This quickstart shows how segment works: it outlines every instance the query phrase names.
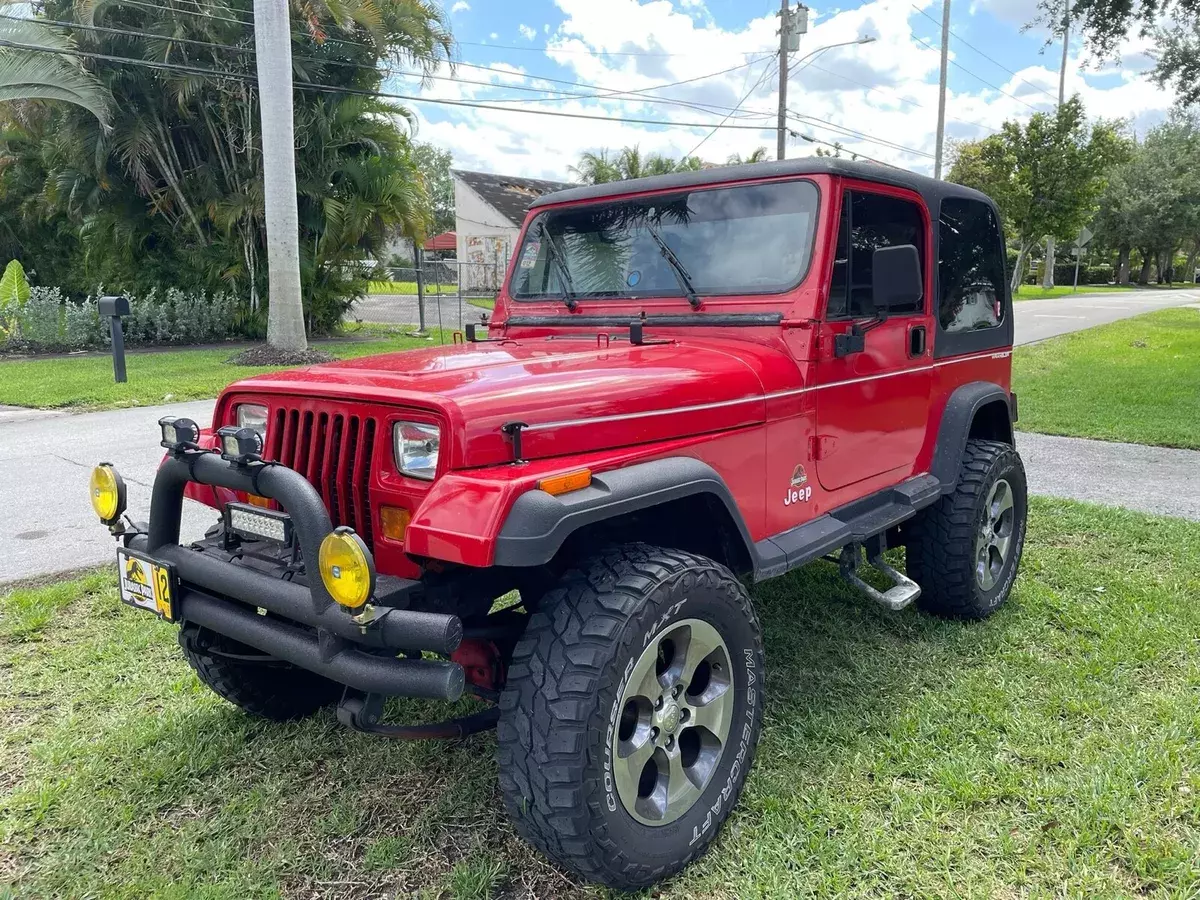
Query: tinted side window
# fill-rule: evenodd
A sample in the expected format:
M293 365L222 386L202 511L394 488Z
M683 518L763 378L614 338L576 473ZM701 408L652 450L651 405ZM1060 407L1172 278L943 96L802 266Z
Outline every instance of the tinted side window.
M971 199L946 199L941 206L939 224L939 302L938 315L941 328L948 333L966 332L995 327L1002 322L1005 272L1002 236L993 212L987 204Z
M919 207L910 201L890 196L847 191L844 196L838 242L831 279L828 318L850 317L861 318L873 316L875 311L872 302L873 253L878 248L909 244L916 246L923 270L925 255L925 231ZM886 311L892 315L920 313L923 304L919 301L891 307Z

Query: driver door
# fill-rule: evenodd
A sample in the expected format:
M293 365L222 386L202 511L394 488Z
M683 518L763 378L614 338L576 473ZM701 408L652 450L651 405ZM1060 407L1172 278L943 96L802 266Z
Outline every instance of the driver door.
M907 191L888 189L878 185L850 186L843 192L838 240L833 266L829 299L823 323L816 383L817 434L813 448L819 482L827 490L836 490L890 472L899 479L911 473L924 440L932 375L929 365L930 230L925 205ZM836 335L849 335L855 322L864 323L876 316L872 292L873 254L878 248L914 244L921 262L922 298L886 309L887 320L865 332L862 349L839 356L835 353Z

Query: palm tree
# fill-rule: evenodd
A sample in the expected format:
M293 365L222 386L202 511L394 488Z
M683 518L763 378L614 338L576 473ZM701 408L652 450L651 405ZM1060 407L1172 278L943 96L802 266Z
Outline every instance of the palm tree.
M734 165L751 164L769 161L769 152L767 146L759 146L746 157L742 157L740 153L735 153L729 156L727 160L727 165Z
M595 152L591 151L582 152L578 165L569 166L569 170L579 182L586 184L599 184L619 180L623 178L616 162L610 157L607 148Z
M70 55L73 45L69 37L43 23L32 20L17 21L0 19L0 40L26 47L47 47L60 52L56 53L6 46L0 48L0 101L58 100L74 104L87 110L104 126L108 125L111 98L102 84L79 65L78 60Z
M569 171L581 182L587 184L596 184L667 174L674 172L699 170L704 165L698 156L688 156L681 160L654 153L643 155L638 145L624 147L614 158L607 149L582 152L578 165L569 167Z

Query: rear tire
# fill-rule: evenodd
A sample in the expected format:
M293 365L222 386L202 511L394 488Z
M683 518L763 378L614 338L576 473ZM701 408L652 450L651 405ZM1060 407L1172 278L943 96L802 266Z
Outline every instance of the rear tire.
M239 656L254 657L261 656L260 651L212 631L185 625L179 632L179 642L188 661L203 683L224 699L253 715L276 721L286 721L305 717L339 700L343 692L342 686L313 673L282 661L252 661L235 658Z
M763 660L761 630L746 590L727 568L711 560L680 551L628 544L584 561L543 597L515 650L500 705L497 752L505 806L520 835L554 861L586 879L621 889L639 888L676 872L707 850L741 793L761 728Z
M1027 488L1023 463L1013 447L1000 442L971 439L966 445L955 490L927 508L905 526L906 565L909 576L923 588L917 603L922 610L947 618L982 619L992 614L1008 597L1018 570L1026 530Z

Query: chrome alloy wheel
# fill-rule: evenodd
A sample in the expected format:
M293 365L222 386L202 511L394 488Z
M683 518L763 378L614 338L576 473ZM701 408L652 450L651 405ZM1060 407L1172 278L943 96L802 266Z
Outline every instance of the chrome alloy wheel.
M701 796L717 767L728 740L734 707L731 661L726 644L714 627L699 619L685 619L668 626L645 647L628 674L618 708L618 722L612 738L613 777L618 794L627 812L641 823L654 826L668 824L686 813Z
M1014 535L1016 520L1012 488L1006 479L998 479L989 491L982 520L975 544L976 581L983 590L991 590L999 578L1008 558Z

